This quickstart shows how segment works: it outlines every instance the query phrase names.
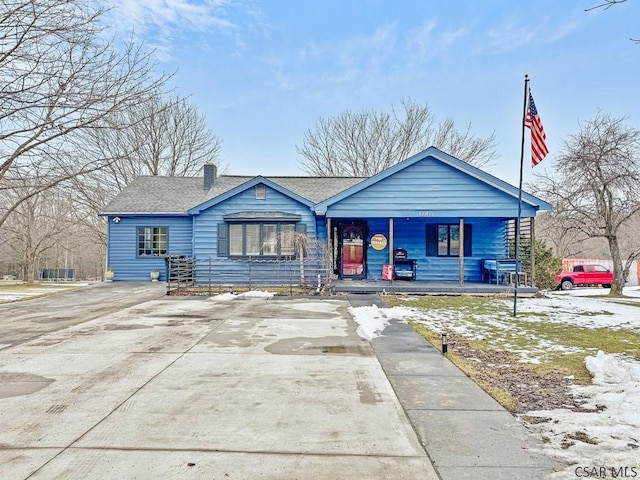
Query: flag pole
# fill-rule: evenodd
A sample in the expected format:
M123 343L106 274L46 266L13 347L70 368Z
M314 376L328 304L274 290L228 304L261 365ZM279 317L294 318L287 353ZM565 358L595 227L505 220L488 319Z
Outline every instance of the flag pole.
M517 304L518 288L520 280L519 271L520 254L519 256L522 201L523 168L524 162L525 128L525 123L528 103L529 83L528 75L525 74L523 111L521 145L520 169L519 184L518 209L518 213L516 221L515 255L516 259L515 272L515 282L513 308L513 316L516 317L517 313Z

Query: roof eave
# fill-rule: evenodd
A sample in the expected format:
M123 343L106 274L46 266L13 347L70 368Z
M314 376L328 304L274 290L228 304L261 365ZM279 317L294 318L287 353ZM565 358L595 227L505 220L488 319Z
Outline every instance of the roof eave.
M131 212L115 211L113 212L101 212L96 215L101 216L160 216L158 215L167 216L191 216L188 212L181 211L183 212Z

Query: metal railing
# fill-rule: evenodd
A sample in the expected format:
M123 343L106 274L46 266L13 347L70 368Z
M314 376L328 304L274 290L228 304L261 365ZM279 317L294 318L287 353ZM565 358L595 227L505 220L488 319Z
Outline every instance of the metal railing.
M309 257L305 256L302 262L297 258L285 258L269 259L250 257L241 259L213 258L198 259L182 257L167 257L167 295L186 293L190 291L196 294L211 294L219 290L223 287L241 287L249 289L262 286L281 287L283 291L292 294L299 287L320 289L326 284L328 276L326 263L323 257Z

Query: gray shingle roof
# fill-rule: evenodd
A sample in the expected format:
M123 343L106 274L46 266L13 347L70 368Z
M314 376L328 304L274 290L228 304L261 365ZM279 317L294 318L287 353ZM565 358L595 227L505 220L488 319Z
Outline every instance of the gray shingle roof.
M208 191L203 190L203 177L181 177L141 176L136 179L103 208L102 214L157 213L184 214L190 209L222 194L256 177L244 176L222 175L217 177L214 186ZM365 177L264 177L315 204L327 199L340 192L362 181Z

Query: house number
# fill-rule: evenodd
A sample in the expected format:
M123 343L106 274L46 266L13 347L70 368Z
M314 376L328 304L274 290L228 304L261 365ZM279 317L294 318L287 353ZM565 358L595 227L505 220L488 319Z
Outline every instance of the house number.
M424 217L430 217L434 216L434 212L430 211L419 211L418 214L419 216Z

